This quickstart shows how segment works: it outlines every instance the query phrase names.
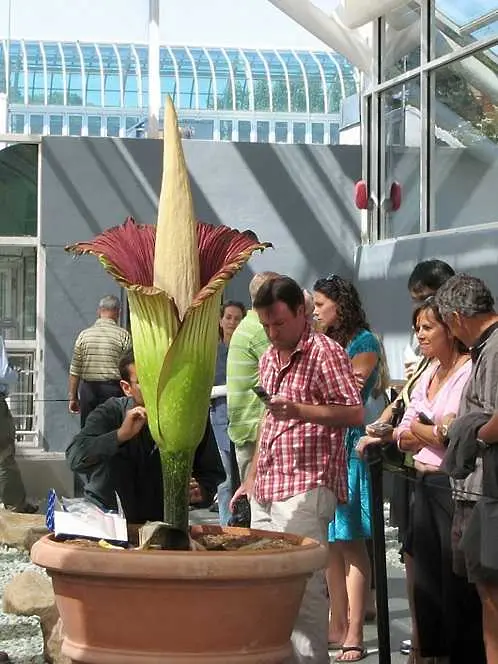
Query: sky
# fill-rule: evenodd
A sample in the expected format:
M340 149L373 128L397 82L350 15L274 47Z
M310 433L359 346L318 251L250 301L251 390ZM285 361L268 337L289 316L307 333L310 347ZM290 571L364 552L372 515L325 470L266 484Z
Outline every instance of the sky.
M185 45L293 48L323 48L323 44L272 5L268 0L160 0L160 41L172 45ZM42 40L143 42L147 41L147 31L149 0L0 0L0 38L9 37L9 4L10 8L10 37ZM331 11L339 0L312 0L322 9Z

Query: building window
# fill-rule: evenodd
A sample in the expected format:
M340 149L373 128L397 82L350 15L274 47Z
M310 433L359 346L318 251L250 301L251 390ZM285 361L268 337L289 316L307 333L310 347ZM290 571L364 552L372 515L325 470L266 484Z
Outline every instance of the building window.
M36 250L31 247L4 247L0 247L0 334L7 340L34 340L36 336Z
M106 135L112 137L118 137L120 130L120 118L116 116L111 116L106 118Z
M293 142L296 144L302 144L306 142L306 123L300 122L293 122Z
M38 145L15 144L0 151L0 232L3 237L22 236L37 236L37 195ZM18 167L22 163L22 168Z
M49 115L49 135L62 135L63 131L63 115Z
M433 128L435 144L430 172L433 205L429 230L445 230L470 225L496 222L498 218L498 189L496 185L498 176L498 99L490 87L492 66L497 56L489 49L469 58L463 59L434 71L435 102L433 116ZM488 79L484 74L484 62L489 64ZM482 67L480 75L475 75L477 62ZM495 87L498 80L495 73L494 81Z
M330 144L336 145L339 144L340 140L340 131L339 124L337 123L331 123L329 128L330 134Z
M233 124L231 120L220 120L220 141L232 141Z
M250 142L251 138L251 121L238 121L239 142Z
M88 136L101 136L101 131L102 117L98 116L92 116L88 116Z
M275 122L275 139L276 143L288 143L288 122Z
M82 115L69 115L68 120L68 125L69 135L74 136L81 136L82 132Z
M186 118L187 119L181 121L180 125L185 138L194 138L198 140L213 140L214 128L214 120L202 120Z
M269 143L269 121L257 121L257 143Z
M312 123L312 144L324 144L324 123Z
M35 373L36 335L36 250L31 247L0 247L0 333L6 341L7 354L10 362L21 369L16 382L10 389L9 401L17 432L17 439L32 440L36 438L35 427Z
M24 130L25 118L24 114L13 114L10 119L11 133L24 134Z
M139 122L139 118L136 116L127 116L126 119L126 130L127 132Z
M30 134L43 134L44 126L44 116L40 114L30 114Z
M403 188L403 205L401 213L384 209L385 218L383 222L385 237L396 237L420 233L420 146L421 124L420 101L420 78L416 77L403 84L392 88L382 94L382 100L386 125L384 189L388 197L393 182L400 182Z

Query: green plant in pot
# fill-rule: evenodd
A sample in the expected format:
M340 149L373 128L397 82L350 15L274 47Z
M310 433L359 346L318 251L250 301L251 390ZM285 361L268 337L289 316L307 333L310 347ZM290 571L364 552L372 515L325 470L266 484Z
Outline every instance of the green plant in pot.
M195 451L204 433L214 375L218 340L218 320L223 289L228 280L246 263L254 251L266 249L270 244L257 242L243 234L224 226L215 226L196 222L189 180L174 106L169 96L166 101L162 184L159 204L157 226L137 224L129 217L123 225L109 229L89 242L78 243L67 248L69 252L94 254L118 283L127 289L136 366L151 433L160 450L164 490L164 527L158 541L163 548L188 548L188 490Z

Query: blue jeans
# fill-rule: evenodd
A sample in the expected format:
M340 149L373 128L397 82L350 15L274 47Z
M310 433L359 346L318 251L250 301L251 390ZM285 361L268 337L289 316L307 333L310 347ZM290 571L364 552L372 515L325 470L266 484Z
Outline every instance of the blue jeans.
M233 494L233 484L231 460L230 445L231 445L227 430L228 426L226 402L225 399L219 398L212 401L210 409L210 419L217 443L222 462L226 475L225 481L218 485L217 489L220 526L227 526L231 514L229 505Z

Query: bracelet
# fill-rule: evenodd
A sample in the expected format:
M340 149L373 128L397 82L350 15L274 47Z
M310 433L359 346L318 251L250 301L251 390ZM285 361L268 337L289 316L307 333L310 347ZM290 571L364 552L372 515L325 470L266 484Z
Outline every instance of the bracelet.
M432 432L434 437L438 439L439 439L439 436L438 425L435 424L433 427Z

